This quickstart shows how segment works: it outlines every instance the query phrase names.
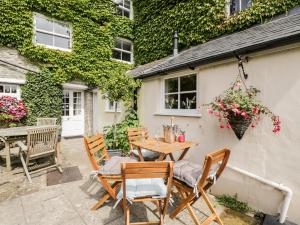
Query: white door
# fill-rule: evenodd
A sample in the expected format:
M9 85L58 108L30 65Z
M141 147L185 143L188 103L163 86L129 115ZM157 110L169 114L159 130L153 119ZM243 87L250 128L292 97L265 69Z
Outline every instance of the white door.
M65 137L76 136L80 136L84 135L84 94L82 91L72 90L64 90L63 93L62 119L62 136Z

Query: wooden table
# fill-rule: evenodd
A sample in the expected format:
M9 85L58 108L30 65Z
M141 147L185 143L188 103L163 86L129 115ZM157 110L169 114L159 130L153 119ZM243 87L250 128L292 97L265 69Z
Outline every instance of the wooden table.
M168 154L171 159L171 160L175 161L175 159L173 155L173 152L178 151L183 151L177 160L182 160L188 151L192 146L196 145L196 143L187 141L185 142L181 142L167 143L163 141L159 140L151 139L150 138L145 140L137 141L132 142L132 145L136 146L138 151L140 160L144 162L144 158L142 154L142 149L146 149L160 154L158 161L161 161L165 159Z
M11 144L16 141L23 140L26 138L27 134L27 130L30 128L36 128L41 126L25 126L21 127L9 128L0 129L0 141L4 142L5 146L4 152L5 150L6 154L6 167L9 172L12 168L11 167L10 148L10 144Z

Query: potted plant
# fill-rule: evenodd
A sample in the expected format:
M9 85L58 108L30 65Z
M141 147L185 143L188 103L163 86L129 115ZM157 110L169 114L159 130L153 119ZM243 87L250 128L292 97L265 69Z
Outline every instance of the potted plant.
M132 107L134 98L136 94L136 90L141 84L140 80L136 80L126 74L128 68L124 67L120 73L114 74L112 78L101 84L102 90L106 94L106 98L110 101L115 102L121 101L125 106L125 107L130 109ZM112 154L116 154L117 151L122 152L122 151L126 152L128 149L122 149L123 145L120 145L118 137L122 129L121 130L120 124L126 123L126 119L118 125L117 122L117 104L113 104L115 105L114 114L114 120L111 129L107 126L105 130L106 135L106 139L110 139L111 141L107 141L108 145L107 144L108 151L112 152ZM126 139L127 137L127 129L126 131Z
M27 115L27 110L22 100L17 100L16 98L8 96L1 96L0 99L0 127L4 128L9 127L14 127L20 124L21 120Z
M273 125L273 132L277 134L280 130L280 122L279 117L272 113L270 109L262 104L261 102L256 99L257 94L261 91L253 87L247 88L245 84L241 79L237 79L230 88L225 91L222 95L216 97L211 103L207 104L208 108L207 110L210 115L217 117L220 123L220 128L227 128L232 129L238 138L241 139L249 126L255 128L257 124L263 115L267 115L271 118Z

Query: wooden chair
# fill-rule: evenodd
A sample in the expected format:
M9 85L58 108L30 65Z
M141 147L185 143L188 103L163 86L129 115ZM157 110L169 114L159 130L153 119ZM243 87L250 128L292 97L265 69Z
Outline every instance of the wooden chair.
M58 163L57 156L57 143L59 126L45 126L44 127L28 129L27 134L27 146L21 141L17 142L20 148L20 158L26 175L30 183L32 182L30 174L36 172L54 167L56 167L62 174L62 169ZM41 160L41 163L37 162ZM46 161L47 157L49 160ZM31 163L34 161L36 163Z
M164 221L165 214L166 214L171 191L173 172L173 162L147 162L125 163L122 164L122 189L119 193L117 198L122 199L122 203L125 215L125 225L144 224L142 225L151 224L157 224L162 225ZM160 221L156 221L142 222L130 223L130 213L131 203L142 202L146 202L147 201L154 202L158 209ZM136 192L135 190L137 189L142 191ZM142 187L146 185L147 189ZM127 199L131 202L129 205Z
M43 126L52 125L56 125L57 119L58 118L37 118L37 126Z
M107 152L105 145L105 141L102 134L97 133L97 134L91 137L84 137L84 141L86 152L94 170L97 171L97 175L98 179L106 191L105 195L101 198L95 206L93 206L91 210L95 210L102 206L109 198L116 199L116 193L118 189L121 185L122 179L121 174L121 170L120 166L121 162L132 161L137 161L126 157L121 157L115 156L111 158ZM113 171L110 169L113 168ZM108 167L108 169L105 168Z
M145 159L145 161L153 161L159 158L159 154L156 153L146 149L142 149L142 156L138 155L140 154L138 150L133 146L132 142L144 139L148 139L149 137L149 133L147 128L143 127L140 127L136 128L128 128L127 130L128 138L131 154L138 158L140 158L140 161L144 161L141 159Z
M184 209L187 208L195 224L200 225L207 225L214 221L221 225L223 224L220 218L216 212L206 193L206 192L216 181L219 178L227 164L230 154L230 150L226 149L223 149L206 155L203 167L200 167L200 175L196 181L195 186L187 184L187 180L181 179L184 177L180 177L176 176L181 173L177 171L176 163L180 163L182 164L185 162L176 162L174 166L174 177L173 184L177 189L181 198L181 202L173 211L169 217L173 219L180 212ZM192 206L201 196L205 202L212 213L206 220L202 223L198 220ZM191 161L188 165L190 168L193 164ZM190 171L189 174L193 174Z

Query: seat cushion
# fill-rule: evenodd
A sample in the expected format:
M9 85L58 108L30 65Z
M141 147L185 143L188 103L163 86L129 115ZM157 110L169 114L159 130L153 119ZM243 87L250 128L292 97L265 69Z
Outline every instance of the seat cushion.
M128 157L126 157L114 156L109 159L111 160L106 161L104 165L102 166L98 172L99 174L106 175L120 175L121 173L121 165L119 164L124 163L131 162L135 162L138 160Z
M173 169L174 177L184 182L189 186L194 188L197 184L202 175L203 172L202 165L186 160L175 161ZM216 164L211 167L208 177L210 178L214 178L216 174L216 172L219 168L219 164Z
M146 179L126 179L126 198L129 199L134 199L134 198L150 196L158 198L162 198L166 197L167 193L167 188L162 178L148 178ZM122 187L117 196L118 199L122 199L123 195L123 192Z
M141 151L144 158L155 159L157 159L159 157L159 153L158 153L145 149L142 148ZM138 157L139 156L138 152L139 151L135 149L131 151L133 152L132 153Z

